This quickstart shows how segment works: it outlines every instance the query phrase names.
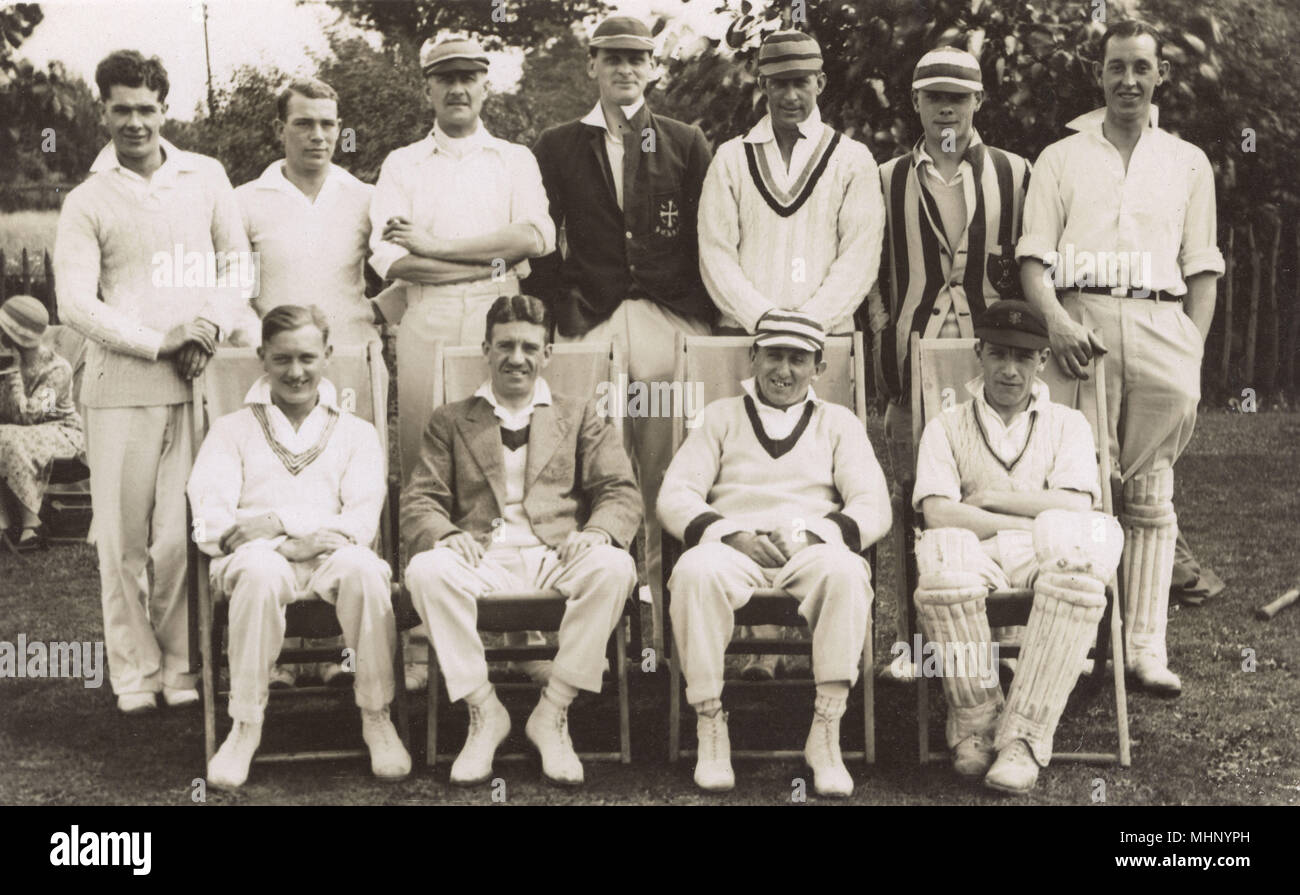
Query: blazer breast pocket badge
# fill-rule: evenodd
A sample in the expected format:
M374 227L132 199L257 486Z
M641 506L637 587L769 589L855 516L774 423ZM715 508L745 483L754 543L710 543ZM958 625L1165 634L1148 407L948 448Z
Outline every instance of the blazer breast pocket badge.
M677 193L658 195L655 200L654 217L652 224L654 235L664 238L676 238L680 232L682 212L681 204Z

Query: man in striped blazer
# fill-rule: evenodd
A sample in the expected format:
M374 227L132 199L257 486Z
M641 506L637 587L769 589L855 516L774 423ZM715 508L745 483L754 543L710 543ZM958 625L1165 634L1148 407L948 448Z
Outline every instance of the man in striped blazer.
M973 337L973 317L1000 298L1020 296L1014 252L1031 164L1021 156L983 144L972 120L984 100L979 62L970 53L946 46L925 54L915 69L911 99L925 131L910 153L885 162L879 169L887 214L880 278L867 303L868 321L874 340L878 388L890 398L884 423L897 486L912 480L909 344L912 332L924 338Z

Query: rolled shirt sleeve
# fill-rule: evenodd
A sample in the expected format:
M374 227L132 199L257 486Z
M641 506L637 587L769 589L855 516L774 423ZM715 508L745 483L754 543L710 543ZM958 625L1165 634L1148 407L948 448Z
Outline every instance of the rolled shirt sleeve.
M1063 420L1059 430L1059 440L1055 447L1052 467L1047 477L1046 487L1050 490L1058 489L1075 491L1090 495L1094 508L1099 508L1101 503L1098 462L1092 430L1085 416L1076 409L1056 406L1051 409L1063 411Z
M1196 274L1209 272L1221 276L1225 271L1225 261L1217 245L1216 199L1213 172L1208 159L1202 150L1197 149L1192 178L1192 186L1184 219L1182 238L1178 259L1180 270L1184 280Z
M370 210L371 230L370 241L371 255L368 262L380 277L388 279L388 271L392 264L409 254L407 250L382 238L387 221L393 217L412 218L411 193L405 184L401 169L401 159L393 154L389 155L384 161L371 198Z
M962 500L960 474L945 430L940 419L935 417L925 425L919 447L915 483L912 501L913 507L918 513L925 498L934 496L945 497L957 502Z
M1063 155L1055 144L1044 149L1033 169L1025 199L1021 235L1016 247L1015 256L1018 261L1030 257L1047 263L1055 256L1065 226L1066 212L1060 189L1060 169Z

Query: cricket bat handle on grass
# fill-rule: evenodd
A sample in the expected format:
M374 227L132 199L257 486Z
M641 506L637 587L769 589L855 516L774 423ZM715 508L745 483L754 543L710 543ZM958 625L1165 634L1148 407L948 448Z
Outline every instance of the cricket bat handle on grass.
M1278 612L1295 603L1300 599L1300 586L1294 586L1271 602L1256 609L1255 614L1257 619L1265 621L1271 620Z

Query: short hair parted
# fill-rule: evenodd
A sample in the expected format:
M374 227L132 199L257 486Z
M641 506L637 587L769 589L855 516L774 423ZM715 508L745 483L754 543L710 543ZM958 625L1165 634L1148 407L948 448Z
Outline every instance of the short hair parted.
M119 85L133 88L142 86L157 91L160 102L165 102L169 89L169 79L165 68L157 55L146 59L140 52L133 50L119 50L111 53L98 63L95 74L95 81L102 101L107 102L112 86Z
M491 343L493 324L522 321L542 326L545 330L547 344L554 341L555 323L550 310L540 298L522 294L498 297L488 310L486 320L486 340Z
M1135 38L1144 35L1150 35L1155 43L1157 63L1162 59L1163 40L1161 34L1154 26L1137 19L1127 19L1115 23L1108 27L1101 39L1098 62L1104 63L1108 41L1112 38Z
M317 327L322 334L322 343L329 345L329 324L325 313L316 305L305 306L285 304L273 308L262 320L262 344L266 345L279 333L298 329L309 325Z
M339 98L337 92L328 84L316 78L298 78L289 83L277 96L277 114L280 121L287 122L288 107L291 97L296 94L309 99L328 99L337 102Z

